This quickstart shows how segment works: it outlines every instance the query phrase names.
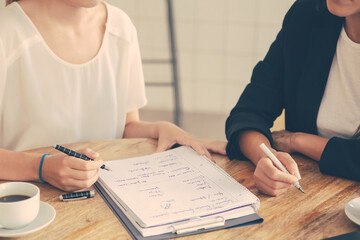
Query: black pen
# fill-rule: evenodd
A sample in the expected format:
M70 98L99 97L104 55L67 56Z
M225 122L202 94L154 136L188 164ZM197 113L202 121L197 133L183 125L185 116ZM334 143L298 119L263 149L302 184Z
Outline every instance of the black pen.
M87 190L89 191L76 192L64 194L59 196L59 199L62 201L67 201L78 200L83 199L90 198L94 197L95 193L93 190Z
M92 161L94 160L90 158L85 155L79 153L72 150L59 145L53 145L53 146L55 149L60 151L70 156L82 159L88 161ZM110 169L103 164L101 167L103 169L108 170L106 171L111 171Z

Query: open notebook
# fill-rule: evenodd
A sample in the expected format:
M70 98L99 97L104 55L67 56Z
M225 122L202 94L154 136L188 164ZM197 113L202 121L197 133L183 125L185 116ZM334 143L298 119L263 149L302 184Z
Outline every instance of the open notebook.
M106 165L113 171L106 171L100 170L98 184L119 208L133 225L144 237L157 235L171 232L181 234L196 230L223 226L226 220L238 218L254 214L260 204L259 199L220 168L205 157L199 155L189 147L181 147L167 151L141 157L119 160L107 161Z

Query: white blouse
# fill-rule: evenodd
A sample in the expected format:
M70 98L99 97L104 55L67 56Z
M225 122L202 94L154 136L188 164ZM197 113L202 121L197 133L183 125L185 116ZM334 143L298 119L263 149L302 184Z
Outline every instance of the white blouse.
M360 123L360 44L354 42L348 37L344 28L343 27L338 41L335 55L333 60L325 90L318 114L317 122L318 132L320 136L330 138L335 136L345 138L351 137L355 132Z
M71 64L58 57L48 46L32 22L22 9L18 3L15 2L4 8L0 9L0 148L12 150L22 150L56 144L104 139L122 138L123 134L127 112L143 107L146 102L143 74L136 30L128 16L121 10L106 3L107 13L106 28L101 48L94 58L83 64Z

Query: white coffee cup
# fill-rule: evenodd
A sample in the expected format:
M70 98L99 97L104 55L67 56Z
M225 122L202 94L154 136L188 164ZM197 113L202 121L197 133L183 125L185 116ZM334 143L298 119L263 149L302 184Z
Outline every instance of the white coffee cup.
M33 184L24 182L9 182L0 184L0 228L16 229L24 227L33 221L37 216L39 212L40 202L40 191L38 187ZM16 195L28 196L28 198L23 200L15 201L5 201L4 197L7 196L6 199L17 198Z

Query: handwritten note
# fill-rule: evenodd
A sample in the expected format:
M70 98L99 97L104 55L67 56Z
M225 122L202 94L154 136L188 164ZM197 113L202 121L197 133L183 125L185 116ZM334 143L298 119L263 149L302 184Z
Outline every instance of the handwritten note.
M116 197L119 202L127 211L131 212L133 216L142 227L147 227L160 225L200 216L205 216L256 203L257 198L213 163L204 157L200 156L189 147L181 147L172 150L142 157L122 160L107 161L106 165L110 167L113 171L100 171L99 175L99 179Z

